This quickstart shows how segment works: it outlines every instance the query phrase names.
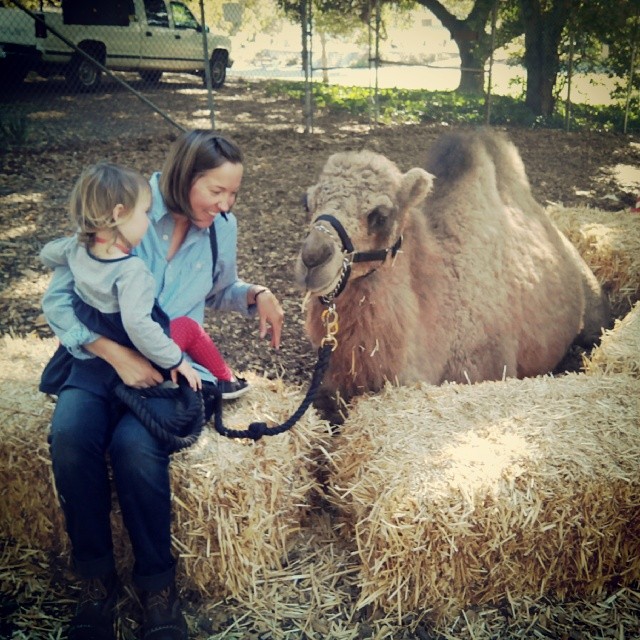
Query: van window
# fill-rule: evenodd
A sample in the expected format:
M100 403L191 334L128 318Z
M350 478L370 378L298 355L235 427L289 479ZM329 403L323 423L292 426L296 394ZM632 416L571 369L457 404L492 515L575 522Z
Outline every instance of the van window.
M163 0L144 0L145 11L147 22L149 26L169 27L169 21L166 6Z
M170 4L175 27L179 29L197 29L199 25L197 21L187 6L180 2L171 2Z

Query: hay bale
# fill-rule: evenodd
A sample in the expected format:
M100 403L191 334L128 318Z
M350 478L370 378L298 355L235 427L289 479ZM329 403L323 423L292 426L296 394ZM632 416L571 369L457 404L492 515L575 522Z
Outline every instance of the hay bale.
M195 446L174 455L171 467L174 507L174 550L181 560L179 578L181 584L209 595L222 593L239 597L251 591L261 571L277 569L286 561L290 540L299 532L309 504L308 493L317 490L316 469L313 451L319 446L326 446L329 436L328 425L309 410L292 430L278 436L264 438L257 442L225 439L208 426ZM58 552L67 551L62 515L55 498L46 440L49 422L54 405L51 399L37 391L39 373L55 347L55 342L35 339L16 339L6 336L0 342L0 365L3 371L3 398L0 402L4 436L0 442L0 527L2 535L25 547ZM229 429L243 429L252 421L265 421L270 425L283 423L298 407L304 395L300 389L285 388L281 382L250 375L252 392L232 404L225 404L224 421ZM125 555L121 565L132 566L127 536L116 508L114 514L114 542L119 555Z
M0 341L0 382L3 392L0 401L0 412L3 436L0 440L0 529L2 536L22 544L34 543L34 547L60 552L64 551L66 538L57 500L53 491L53 483L47 441L48 426L54 405L51 399L37 391L37 382L42 369L57 346L54 340L16 339L5 335Z
M609 294L614 312L618 317L627 313L633 304L640 299L640 217L627 211L609 212L584 207L580 208L568 208L554 206L547 209L548 214L554 222L575 246Z
M624 373L640 378L640 302L637 302L631 311L622 320L616 320L613 328L604 332L600 344L591 353L584 363L584 369L587 374L605 373L609 374Z
M266 568L280 568L287 559L290 541L299 533L310 502L310 494L318 491L314 449L328 445L329 427L314 411L309 411L292 430L281 435L263 438L256 443L245 440L232 440L221 436L211 428L207 429L195 446L176 455L172 464L175 510L175 541L189 585L208 595L219 592L218 583L222 582L226 592L239 597L251 593ZM265 421L271 426L282 423L298 408L303 396L299 389L285 388L282 382L249 376L253 389L232 408L225 404L225 427L244 430L251 421Z
M574 374L559 378L550 377L466 385L387 387L381 395L358 399L331 450L330 496L356 540L362 571L359 607L369 605L398 615L427 611L435 620L447 620L469 607L554 595L561 598L597 593L614 583L628 584L640 576L640 380L632 377Z

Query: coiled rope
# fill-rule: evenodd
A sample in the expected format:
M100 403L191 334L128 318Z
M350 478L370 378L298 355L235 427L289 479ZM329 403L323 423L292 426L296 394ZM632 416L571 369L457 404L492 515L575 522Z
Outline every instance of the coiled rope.
M176 451L193 445L201 433L204 423L204 403L202 393L193 391L183 378L180 385L164 384L146 389L137 389L121 384L117 385L115 391L117 397L126 404L152 434ZM331 353L337 348L338 316L335 305L331 304L322 312L322 319L326 328L326 334L318 351L318 358L307 393L297 410L282 424L270 428L265 422L251 422L245 430L228 429L223 425L222 412L222 395L216 385L208 392L213 400L213 415L214 427L219 434L231 438L247 438L256 441L266 435L271 436L280 434L292 428L304 414L315 398L329 363ZM169 417L159 415L146 400L150 398L173 398L184 404Z
M116 386L115 391L116 396L134 413L151 434L175 451L189 447L196 442L204 425L204 407L201 393L193 391L183 379L178 385L164 383L157 386L145 389L135 389L121 383ZM152 398L176 399L177 408L168 415L162 415L147 401Z
M195 443L201 433L204 423L204 406L202 393L193 391L184 381L178 386L165 384L145 389L136 389L122 384L116 385L115 394L138 418L151 434L166 444L174 451L186 448ZM218 388L214 385L209 392L214 402L213 423L217 432L226 437L233 438L247 438L256 441L265 436L278 435L292 428L304 414L315 398L328 365L332 349L332 344L326 344L319 349L319 355L309 388L298 409L282 424L270 428L265 422L251 422L245 430L228 429L224 426L222 415L222 396ZM168 416L159 414L147 400L151 398L174 399L182 405Z

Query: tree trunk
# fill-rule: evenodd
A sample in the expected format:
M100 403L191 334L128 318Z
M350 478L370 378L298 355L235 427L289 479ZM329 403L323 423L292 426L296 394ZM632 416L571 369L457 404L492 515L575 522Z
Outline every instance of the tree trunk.
M473 95L484 95L484 65L491 53L491 38L485 29L496 0L474 0L473 5L466 19L459 19L444 6L440 0L417 0L418 3L433 13L435 16L450 33L458 48L461 62L461 76L457 92Z
M486 58L478 55L474 47L465 46L465 43L459 43L459 48L461 63L461 73L459 85L457 89L458 92L469 95L484 95L484 66Z
M540 116L549 116L553 114L555 106L554 90L557 71L552 71L550 67L551 60L547 65L541 64L536 64L531 66L527 64L527 73L525 105L531 110L533 114Z
M520 0L525 30L525 49L524 60L527 73L525 105L536 115L549 116L553 114L555 104L554 91L555 84L560 65L559 50L562 33L571 12L572 0L553 0L546 12L542 10L540 0Z

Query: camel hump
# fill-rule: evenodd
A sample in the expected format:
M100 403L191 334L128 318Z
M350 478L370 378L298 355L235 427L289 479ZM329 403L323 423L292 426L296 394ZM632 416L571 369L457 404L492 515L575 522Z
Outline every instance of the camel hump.
M463 176L472 169L475 164L475 155L474 150L479 141L478 135L474 133L449 132L440 136L429 148L425 164L425 169L437 178L436 184L440 182L451 183Z
M515 191L521 194L530 194L530 187L523 162L515 145L501 132L485 128L481 128L470 132L448 132L439 137L428 150L424 169L435 176L435 187L438 192L445 194L461 179L474 171L479 171L487 176L489 171L495 177L497 190L504 196Z

